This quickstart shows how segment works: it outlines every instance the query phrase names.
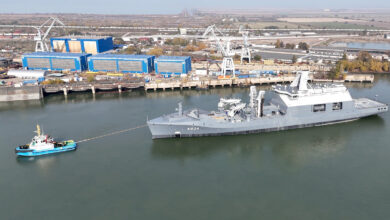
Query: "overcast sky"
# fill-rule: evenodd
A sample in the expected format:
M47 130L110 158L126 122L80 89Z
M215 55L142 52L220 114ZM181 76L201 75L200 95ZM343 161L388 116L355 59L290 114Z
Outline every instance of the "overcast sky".
M354 9L363 8L390 8L390 0L300 0L116 0L112 1L108 0L1 0L0 13L46 13L50 12L61 13L91 13L114 14L158 14L177 13L181 11L185 8L200 8L204 9L233 8L241 9L288 8L316 9L327 8L333 9L348 8Z

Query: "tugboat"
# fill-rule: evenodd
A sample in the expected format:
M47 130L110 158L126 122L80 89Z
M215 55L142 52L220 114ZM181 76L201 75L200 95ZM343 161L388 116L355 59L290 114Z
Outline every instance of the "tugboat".
M72 140L65 141L61 142L56 142L53 138L48 135L45 135L42 131L42 133L39 125L37 125L37 130L35 131L37 134L32 140L29 144L24 145L20 146L15 149L15 153L19 156L37 156L57 153L75 150L77 147L76 143Z

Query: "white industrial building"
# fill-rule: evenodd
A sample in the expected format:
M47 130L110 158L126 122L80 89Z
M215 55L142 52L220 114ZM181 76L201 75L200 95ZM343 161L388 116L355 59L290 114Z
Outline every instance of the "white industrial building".
M16 78L31 79L38 79L46 76L47 75L47 71L43 70L24 70L10 69L7 74L7 75L11 76L15 76Z

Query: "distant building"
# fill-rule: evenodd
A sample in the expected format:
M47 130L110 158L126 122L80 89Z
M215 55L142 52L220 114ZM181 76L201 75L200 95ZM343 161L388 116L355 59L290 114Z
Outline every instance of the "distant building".
M6 58L0 57L0 67L7 67L12 63L12 59L8 59Z
M185 28L179 28L180 35L187 35L187 29Z
M274 63L274 59L268 59L263 61L265 65L273 65Z
M101 36L66 36L60 37L51 38L51 46L53 51L56 52L82 53L86 53L95 54L113 50L113 38L109 36L99 37Z

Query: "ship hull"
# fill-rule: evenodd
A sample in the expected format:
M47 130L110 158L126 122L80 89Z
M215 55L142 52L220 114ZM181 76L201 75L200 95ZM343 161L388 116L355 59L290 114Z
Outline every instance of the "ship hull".
M281 115L270 117L257 118L253 120L234 123L224 121L218 122L208 120L210 119L190 120L184 120L180 122L167 122L166 118L162 117L148 121L148 125L154 139L165 138L214 136L231 135L248 134L266 132L278 131L327 125L352 121L365 117L379 114L387 111L387 105L378 103L379 104L369 108L356 109L358 108L352 108L347 112L334 112L314 114L301 115L298 117L294 115Z
M173 132L165 132L165 134L159 134L153 135L152 131L152 139L176 138L192 137L213 136L226 136L239 135L252 134L270 132L281 131L293 129L306 128L320 126L333 125L335 124L351 122L361 118L351 118L347 119L332 121L322 122L306 124L292 125L291 126L273 127L260 129L250 130L224 131L218 132L216 128L204 128L201 130L214 130L213 132L209 131L210 132L188 133L180 133L180 134ZM156 125L150 125L150 130L168 130L172 126L163 125L154 126ZM177 131L177 126L176 129Z
M19 147L18 146L15 150L15 152L18 156L31 157L45 155L59 153L76 150L77 149L77 145L76 143L72 143L62 147L58 147L53 149L45 150L36 150L26 149L22 149Z

